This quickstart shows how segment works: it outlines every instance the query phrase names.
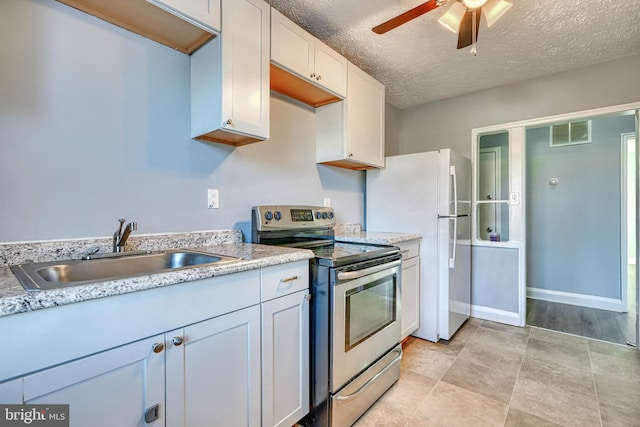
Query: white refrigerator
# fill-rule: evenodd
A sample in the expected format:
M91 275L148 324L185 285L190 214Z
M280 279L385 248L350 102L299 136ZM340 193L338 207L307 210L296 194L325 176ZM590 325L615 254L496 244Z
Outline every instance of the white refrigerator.
M365 227L367 231L383 231L416 233L422 236L420 243L420 327L410 335L436 342L440 339L449 340L470 315L471 283L470 265L471 261L470 220L471 192L471 163L469 159L450 149L436 151L386 157L385 169L367 170Z

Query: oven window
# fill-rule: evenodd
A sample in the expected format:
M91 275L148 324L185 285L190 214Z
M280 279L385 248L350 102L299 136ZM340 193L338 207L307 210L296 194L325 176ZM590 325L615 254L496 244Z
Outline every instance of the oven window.
M396 320L396 276L395 274L350 290L346 293L345 334L345 351L348 351Z

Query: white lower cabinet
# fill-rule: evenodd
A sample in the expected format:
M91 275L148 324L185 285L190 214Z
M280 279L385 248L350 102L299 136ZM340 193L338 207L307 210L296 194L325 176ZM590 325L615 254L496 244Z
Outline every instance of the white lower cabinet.
M262 426L267 427L275 426L290 427L307 414L309 409L309 312L308 289L262 303Z
M401 292L402 315L401 324L401 339L404 339L419 327L420 311L420 271L419 242L416 240L401 243L397 246L401 249L403 258Z
M164 409L165 395L165 372L164 337L161 335L132 343L35 373L23 378L23 388L24 404L69 404L70 418L70 427L157 426L165 425ZM145 412L149 421L145 423Z
M22 315L25 321L36 318L55 325L54 318L63 319L68 340L52 340L45 351L58 356L46 360L55 361L68 347L76 347L75 356L41 366L30 364L29 373L20 372L19 363L35 350L25 348L15 353L5 381L0 382L0 403L70 404L70 427L135 427L152 426L185 427L221 426L228 427L291 426L309 411L309 343L308 260L250 271L60 307L50 310L51 317L43 310ZM17 318L5 319L20 334L28 336L32 322L20 322ZM138 336L152 336L132 342L119 342L118 337L133 335L123 329L125 323ZM76 324L65 320L83 318L90 315L94 318ZM110 343L106 350L95 350L103 340ZM149 309L153 307L171 307L171 311ZM92 307L88 315L83 307ZM154 335L143 331L157 330Z
M309 284L308 260L264 268L261 273L262 347L262 427L290 427L307 414L309 410Z
M226 426L260 426L261 401L260 396L260 307L256 305L242 310L172 331L166 334L167 412L167 426L176 427L195 427L215 425Z

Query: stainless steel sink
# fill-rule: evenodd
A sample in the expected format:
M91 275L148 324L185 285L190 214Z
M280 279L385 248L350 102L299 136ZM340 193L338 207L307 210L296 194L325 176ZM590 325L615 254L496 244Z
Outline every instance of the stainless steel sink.
M26 291L34 291L61 288L115 279L184 269L201 266L232 262L241 259L233 257L190 250L171 250L173 251L124 253L102 256L96 256L89 259L23 264L10 267Z

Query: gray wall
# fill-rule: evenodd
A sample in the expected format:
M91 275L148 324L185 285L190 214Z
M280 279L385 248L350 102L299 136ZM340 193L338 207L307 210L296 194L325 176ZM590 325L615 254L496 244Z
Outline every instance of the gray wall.
M398 119L400 154L428 151L451 147L468 156L471 154L471 129L480 127L589 109L640 101L640 79L637 74L640 69L640 55L615 60L572 71L556 74L431 103L400 111Z
M621 295L621 133L634 131L635 119L633 115L597 118L592 121L592 142L588 144L554 147L549 147L549 126L526 130L527 227L527 287L620 299ZM556 178L560 181L556 187L548 185L551 178Z
M138 234L236 228L250 233L250 207L255 204L282 203L323 204L323 197L330 197L339 222L364 222L364 173L315 165L315 111L292 100L271 93L271 140L237 148L193 141L189 137L189 57L52 0L3 0L0 16L0 142L0 242L106 236L114 232L119 217L138 221ZM207 188L220 189L220 210L206 210Z

